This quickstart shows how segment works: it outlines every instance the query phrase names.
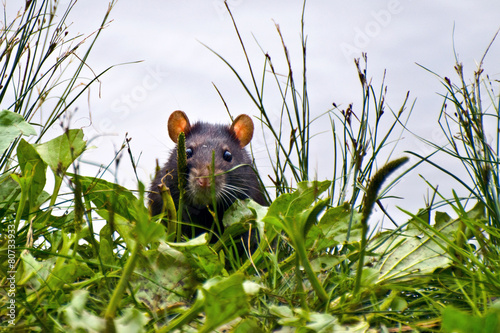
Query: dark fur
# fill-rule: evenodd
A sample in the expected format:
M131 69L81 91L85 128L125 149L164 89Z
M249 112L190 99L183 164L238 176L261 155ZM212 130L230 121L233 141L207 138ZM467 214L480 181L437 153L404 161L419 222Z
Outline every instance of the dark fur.
M216 187L223 187L229 185L238 187L240 191L231 190L229 195L217 199L217 210L219 221L222 221L223 212L237 199L251 198L262 206L266 204L257 178L251 166L251 159L245 149L240 147L240 143L228 126L197 122L186 135L186 148L193 148L193 156L187 160L188 172L185 176L188 180L188 185L186 189L185 204L188 213L183 215L184 222L191 221L201 227L195 227L193 236L191 225L183 225L182 230L183 234L189 237L197 236L211 228L214 221L206 205L211 207L212 199L204 196L200 199L189 187L189 181L195 179L193 175L197 169L199 174L208 174L207 167L212 164L212 150L215 150L215 166L216 174L222 171L227 171L238 165L244 165L226 174L216 177ZM151 211L154 216L162 211L163 202L157 188L162 182L169 187L177 208L179 198L177 164L177 146L171 152L168 160L164 167L157 173L151 187L149 198L151 202ZM232 161L228 162L223 159L224 150L229 150L232 155Z

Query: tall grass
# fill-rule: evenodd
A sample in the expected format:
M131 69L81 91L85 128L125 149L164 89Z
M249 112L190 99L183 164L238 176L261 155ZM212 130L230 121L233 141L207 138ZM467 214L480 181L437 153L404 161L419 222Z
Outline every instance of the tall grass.
M445 304L469 309L477 316L493 315L489 309L498 291L494 273L498 257L497 241L498 173L498 138L494 144L486 142L485 117L491 117L498 126L498 97L490 81L485 81L493 112L486 115L483 111L480 83L483 71L480 67L475 74L472 85L466 84L461 64L456 65L461 85L453 85L449 79L442 79L447 90L439 122L449 141L449 146L441 147L428 142L436 151L426 158L413 152L407 152L431 163L458 181L481 205L466 209L459 197L448 199L438 192L442 203L430 202L428 207L417 214L408 213L412 218L408 221L395 221L385 211L381 201L398 182L422 162L418 162L393 180L371 199L367 199L371 181L376 179L375 170L389 159L402 133L407 130L407 124L413 105L408 105L409 93L400 108L393 112L386 104L387 87L374 88L367 74L367 56L362 58L355 61L362 89L362 109L357 111L353 103L343 110L335 106L329 113L335 145L335 165L331 167L334 175L328 195L330 205L339 208L345 203L347 215L335 221L347 221L344 237L346 243L323 248L318 234L311 257L334 262L328 269L330 274L318 285L311 273L304 252L312 233L309 223L314 222L325 231L334 210L326 211L324 221L295 219L285 209L281 218L266 218L266 222L285 234L283 242L288 242L297 252L292 251L274 274L269 286L276 288L276 281L288 281L289 289L281 295L290 301L295 300L309 310L318 309L317 305L324 306L325 290L334 290L327 298L331 300L338 294L338 303L330 304L329 311L339 314L347 312L366 313L374 320L400 321L415 329L419 327L435 328L439 326L441 310L447 313L446 327L458 317L464 315L432 301L441 297ZM316 118L312 117L307 91L306 62L306 38L304 32L304 11L302 15L302 57L299 69L295 68L278 25L277 32L281 40L288 73L279 73L271 60L276 58L264 53L262 72L256 72L234 19L228 7L247 64L250 80L245 81L242 74L221 55L215 52L229 67L259 111L262 124L272 139L267 139L273 172L272 179L277 198L271 206L268 216L288 193L296 193L290 179L296 183L312 180L309 164L309 147L314 138L311 129ZM365 220L358 215L365 207L367 202L376 203L394 224L397 229L377 234L369 231ZM455 176L455 170L446 170L428 159L438 151L442 151L466 166L473 186ZM280 94L282 102L279 127L273 126L263 95L269 81L274 82ZM299 267L304 269L320 301L314 305L303 297L304 290L300 285L303 277ZM455 219L437 211L434 223L430 213L443 204L452 207L460 218ZM450 116L446 112L446 105L451 103L456 109L454 121L458 126L458 136L449 125ZM293 265L296 261L295 283L286 279L282 272ZM398 308L397 303L406 311L400 316L387 310L392 307ZM322 201L318 201L307 211L311 214L321 207ZM321 249L328 250L336 259L322 257ZM370 279L378 286L371 292L367 289ZM354 294L352 299L344 293L354 286ZM355 281L350 280L354 267L358 268ZM412 237L423 237L419 242L413 244ZM475 240L480 244L479 253L473 244ZM367 256L371 269L363 265ZM275 258L280 258L279 247L276 248ZM481 330L486 325L479 319ZM488 256L477 258L478 253ZM369 211L362 214L369 217Z
M441 146L421 137L423 142L434 148L434 152L424 157L414 152L407 152L421 159L421 163L428 163L449 177L454 186L451 198L440 192L437 187L429 183L439 200L431 205L430 210L446 204L458 217L455 221L446 214L438 213L436 219L454 224L453 234L447 234L436 228L427 226L427 221L420 217L414 219L420 228L430 229L427 233L436 239L452 262L453 271L438 276L459 299L449 302L468 311L469 315L447 306L443 313L443 327L448 331L466 332L472 330L493 332L499 328L499 324L496 299L500 291L498 275L498 263L500 258L499 239L499 159L500 98L498 82L485 73L483 63L499 32L497 32L491 42L474 72L469 76L465 73L463 64L457 61L454 67L456 74L455 78L444 77L425 68L439 79L444 87L443 102L439 114L438 123L447 143ZM453 169L444 166L433 158L438 152L449 161L455 161ZM457 175L460 166L468 177L461 178ZM456 192L459 189L467 194L463 197L459 197Z
M4 22L0 37L1 46L0 63L0 104L6 109L21 115L37 128L36 142L40 142L48 130L69 110L76 109L75 101L111 67L100 73L94 73L86 60L101 32L108 23L108 16L115 2L111 2L101 24L94 33L87 36L71 34L68 29L69 25L66 21L77 1L70 1L66 8L47 0L40 1L26 1L25 5L11 22ZM19 141L17 138L0 157L0 169L6 170L11 167L11 158ZM42 108L49 103L51 109L42 113ZM85 69L89 69L90 74L85 72L87 79L81 76Z
M97 245L92 227L92 213L86 211L88 202L82 201L82 187L77 178L74 184L74 201L60 197L59 191L64 178L68 179L69 169L86 147L82 130L68 129L64 116L77 109L77 101L110 67L98 74L93 71L87 59L102 31L107 26L110 12L114 5L114 1L110 2L101 23L94 32L87 35L75 35L70 32L68 19L77 1L70 1L65 5L52 1L34 1L25 1L23 6L9 22L5 10L0 35L0 84L1 126L2 130L0 158L0 220L2 308L0 314L2 321L2 330L15 331L29 331L33 329L52 331L56 326L47 308L61 307L66 303L65 296L68 279L81 277L84 269L78 262L82 259L79 241L84 238L88 244ZM58 124L62 125L63 135L44 143L47 132ZM54 175L55 185L52 193L45 193L46 175L49 166ZM52 216L51 211L57 200L68 206L64 216ZM16 309L16 321L7 316L13 309L6 310L9 304ZM34 136L29 143L19 135ZM96 253L100 249L89 247ZM90 227L90 233L86 227L86 221Z
M499 99L494 85L497 84L484 74L483 61L487 54L486 51L473 75L471 82L468 82L463 70L463 65L457 61L455 67L458 83L453 83L449 77L441 77L432 71L441 81L446 90L442 107L439 116L439 125L447 141L447 145L441 147L431 142L427 143L460 163L468 175L469 179L462 179L456 176L454 170L448 170L429 160L427 156L416 155L432 164L442 171L467 190L472 198L484 204L488 218L487 226L498 229L500 225L499 163L500 133L497 128L500 128ZM492 234L492 242L498 246L499 239ZM491 41L490 47L497 35ZM486 100L487 106L483 106Z
M294 68L292 59L279 27L276 23L276 32L280 38L287 72L283 73L277 71L268 53L263 54L263 67L259 73L249 56L235 20L229 8L226 4L248 68L249 80L245 81L244 76L226 59L220 54L212 50L234 73L251 100L257 108L265 133L264 137L273 172L271 178L276 197L285 193L290 193L294 188L293 184L314 179L316 170L310 170L310 144L320 144L320 139L316 138L316 133L311 132L315 122L324 121L326 116L331 124L331 133L333 137L334 165L326 167L332 171L334 181L330 190L331 204L340 205L347 201L353 209L361 204L361 197L372 174L378 163L388 162L392 155L392 151L397 143L411 114L412 106L408 109L409 92L396 112L386 105L385 73L380 88L375 89L367 72L367 57L364 53L362 59L354 59L361 85L362 100L356 109L351 102L345 110L334 104L333 110L326 110L320 115L315 114L311 115L307 76L307 38L304 28L305 1L301 21L301 46L302 56L298 68ZM272 121L275 112L268 110L264 97L269 81L276 86L281 101L280 120L277 126ZM396 183L393 181L383 190L383 194ZM378 157L383 149L385 161L380 161Z

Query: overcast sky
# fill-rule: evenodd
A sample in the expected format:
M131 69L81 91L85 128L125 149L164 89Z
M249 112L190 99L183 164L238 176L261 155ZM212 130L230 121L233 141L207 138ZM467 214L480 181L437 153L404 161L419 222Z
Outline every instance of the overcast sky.
M135 158L140 157L138 172L142 181L149 183L157 157L164 164L173 145L167 135L166 124L169 114L176 109L184 110L192 120L203 120L222 123L230 123L224 106L213 84L221 91L233 115L244 113L258 117L258 111L228 67L202 44L207 45L224 57L247 79L248 73L244 57L229 16L221 0L157 1L119 0L111 12L112 21L102 33L87 64L97 73L112 65L142 60L138 63L115 67L101 78L100 97L96 85L92 88L88 102L82 98L73 127L85 127L87 138L105 135L91 142L98 147L85 155L85 160L106 164L128 131ZM305 13L305 32L307 36L308 83L312 117L319 116L331 108L333 102L344 108L352 102L357 113L361 106L361 90L353 59L360 56L361 51L368 53L368 73L378 89L386 68L387 105L397 111L409 90L411 101L417 100L408 127L420 136L442 143L437 120L444 90L437 78L416 65L420 64L442 75L454 79L455 49L468 77L472 78L473 72L500 24L500 2L496 0L466 1L447 0L443 1L353 1L307 1ZM290 54L295 72L301 73L300 23L303 1L232 0L228 1L254 66L260 72L264 60L262 51L269 53L277 70L286 74L283 52L275 24L279 25ZM422 168L409 175L392 193L405 199L387 204L392 212L396 212L395 204L414 211L423 206L427 188L419 173L441 187L446 195L451 195L443 177L433 170ZM73 23L69 32L90 33L98 27L107 8L107 2L100 0L78 1L68 20ZM314 137L311 166L320 179L331 178L333 151L326 143L331 141L331 132ZM253 142L257 165L263 178L267 178L269 162L261 133L256 133ZM500 79L500 39L492 47L483 66L493 79ZM403 136L393 157L399 157L404 150L431 152L408 132ZM131 188L136 187L132 171L125 159L119 171L119 182ZM279 99L270 94L267 98L268 111L280 113ZM326 116L313 130L318 133L330 130ZM88 126L88 113L92 114L92 126Z

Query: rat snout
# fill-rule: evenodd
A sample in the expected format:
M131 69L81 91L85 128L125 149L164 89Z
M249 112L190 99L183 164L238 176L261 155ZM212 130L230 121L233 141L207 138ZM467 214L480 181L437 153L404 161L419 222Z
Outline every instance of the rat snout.
M212 167L208 164L194 170L193 175L195 179L196 186L203 190L208 189L210 189L211 184L210 177L212 173L211 168Z
M210 178L206 177L203 177L197 178L197 182L199 187L202 188L206 188L210 187Z
M211 167L206 164L197 168L193 166L190 170L187 187L187 195L191 204L199 206L204 206L212 204L212 188L211 176L212 174ZM219 199L221 188L224 188L225 180L221 175L217 176L217 172L221 172L216 167L215 172L215 196Z

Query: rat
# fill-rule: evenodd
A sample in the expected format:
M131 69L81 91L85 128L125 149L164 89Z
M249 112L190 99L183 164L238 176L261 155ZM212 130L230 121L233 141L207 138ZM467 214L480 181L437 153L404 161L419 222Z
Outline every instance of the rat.
M196 122L192 126L185 112L177 110L171 114L168 121L168 131L170 139L176 144L180 133L184 131L187 163L187 174L182 176L187 178L184 200L185 211L183 217L182 233L188 237L195 237L211 229L218 235L217 228L214 224L214 218L210 211L214 211L212 204L212 196L210 176L215 174L215 193L218 219L223 232L222 218L225 211L238 199L250 198L262 205L266 205L262 190L250 157L244 147L250 143L253 136L254 125L252 119L244 114L237 116L230 126L203 122ZM149 196L151 214L156 215L161 213L163 206L163 201L159 189L163 184L169 188L177 209L179 199L177 157L177 144L163 167L158 171L152 183ZM215 170L211 171L212 163L212 151L214 151Z

